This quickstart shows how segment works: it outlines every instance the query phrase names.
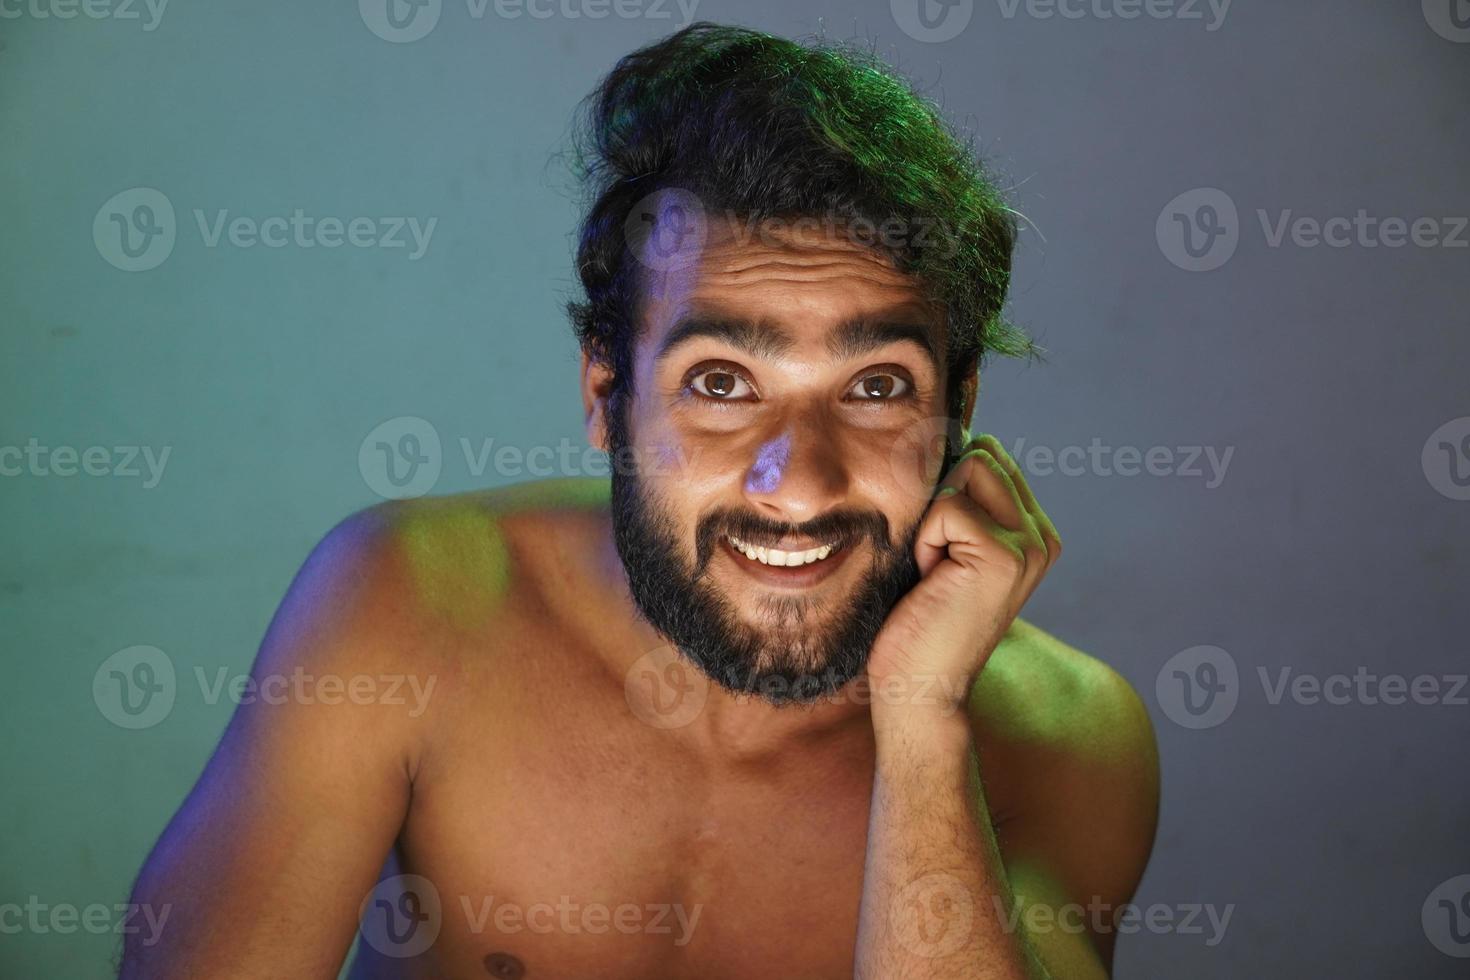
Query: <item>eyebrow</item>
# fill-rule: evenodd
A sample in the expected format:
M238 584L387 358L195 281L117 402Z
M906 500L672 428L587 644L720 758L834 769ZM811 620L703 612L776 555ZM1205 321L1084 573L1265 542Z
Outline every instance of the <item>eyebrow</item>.
M698 338L708 338L720 341L752 357L764 360L774 360L790 352L796 345L791 335L775 323L735 318L692 316L680 319L663 339L654 357L655 364L665 360L679 347ZM827 352L836 359L852 359L896 343L911 343L923 351L938 372L942 367L931 328L921 323L889 319L860 319L843 322L828 333L826 343Z

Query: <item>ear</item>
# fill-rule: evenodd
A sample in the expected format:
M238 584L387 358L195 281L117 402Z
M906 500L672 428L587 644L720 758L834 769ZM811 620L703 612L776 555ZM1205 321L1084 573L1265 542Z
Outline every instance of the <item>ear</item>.
M959 423L968 438L969 427L974 411L978 393L978 357L976 362L964 376L960 384L961 392L961 399Z
M612 386L613 374L610 365L599 359L592 359L584 348L581 357L581 388L587 439L592 447L605 452L609 451L607 422L608 402Z

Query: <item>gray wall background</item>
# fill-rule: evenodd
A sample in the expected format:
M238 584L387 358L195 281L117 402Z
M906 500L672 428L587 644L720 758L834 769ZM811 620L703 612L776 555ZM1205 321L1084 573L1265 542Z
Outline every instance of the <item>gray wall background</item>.
M1464 1L1303 0L1203 5L965 0L926 41L912 2L699 1L693 15L788 34L867 38L973 128L1026 218L1010 312L1051 350L1045 365L994 364L984 376L977 425L1016 445L1069 550L1026 615L1119 668L1149 702L1161 744L1164 792L1159 842L1136 903L1166 908L1177 925L1191 903L1234 908L1223 939L1169 927L1121 939L1118 977L1463 977L1469 954L1437 900L1470 891L1466 755L1470 708L1445 696L1467 669L1467 456L1470 254L1452 219L1400 248L1368 235L1340 247L1268 236L1281 217L1450 218L1470 214L1470 29ZM5 698L0 703L0 902L78 907L125 902L132 875L206 759L234 705L201 692L194 671L243 673L283 588L314 541L343 514L377 500L358 453L369 431L402 415L427 419L443 441L438 493L531 478L508 464L474 473L461 448L581 445L574 348L560 308L569 293L575 205L554 162L574 105L618 56L687 22L676 3L636 0L598 20L595 0L535 8L446 0L425 37L393 42L378 2L214 4L71 8L62 0L9 0L0 19L0 447L106 447L90 474L0 457L0 630ZM208 247L193 217L289 215L294 207L315 218L438 218L426 253L382 247ZM107 977L116 935L26 927L0 934L0 976ZM104 661L136 645L157 647L177 673L175 704L156 724L130 731L106 696ZM1441 678L1433 703L1376 704L1369 680L1338 705L1269 692L1283 668L1319 680L1362 672ZM133 215L139 187L159 190L176 211L174 246L154 268L130 273L107 214ZM1190 271L1173 213L1204 221L1202 187L1221 190L1238 212L1199 271ZM1197 679L1204 660L1225 670L1208 712L1191 715L1176 671ZM1119 475L1117 447L1172 449L1167 475ZM1068 476L1026 450L1091 446L1112 447ZM1232 452L1222 480L1180 472L1189 446ZM126 446L170 451L160 480L127 475Z

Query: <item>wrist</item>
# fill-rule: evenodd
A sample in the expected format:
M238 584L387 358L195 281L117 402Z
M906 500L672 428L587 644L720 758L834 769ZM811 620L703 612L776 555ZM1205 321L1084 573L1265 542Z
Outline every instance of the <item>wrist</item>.
M964 755L970 749L973 738L965 705L946 701L932 704L882 704L876 698L870 708L879 757L898 754L911 757L917 754L927 756Z
M892 719L894 724L909 724L930 725L940 723L945 719L965 717L974 682L974 677L953 676L948 673L887 668L876 672L871 662L866 677L867 691L875 721Z

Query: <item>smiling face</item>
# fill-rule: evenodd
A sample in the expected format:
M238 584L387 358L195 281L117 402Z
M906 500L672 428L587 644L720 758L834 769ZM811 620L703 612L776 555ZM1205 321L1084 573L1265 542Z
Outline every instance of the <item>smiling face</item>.
M832 234L791 230L755 240L712 226L707 241L674 264L664 255L661 272L643 269L639 335L632 359L632 396L608 408L608 368L590 363L583 383L594 441L616 455L631 449L639 467L613 466L613 522L617 544L638 608L690 659L726 689L759 692L773 702L804 701L834 691L862 670L874 637L894 602L917 581L913 539L942 463L946 384L943 320L915 284L881 256Z

